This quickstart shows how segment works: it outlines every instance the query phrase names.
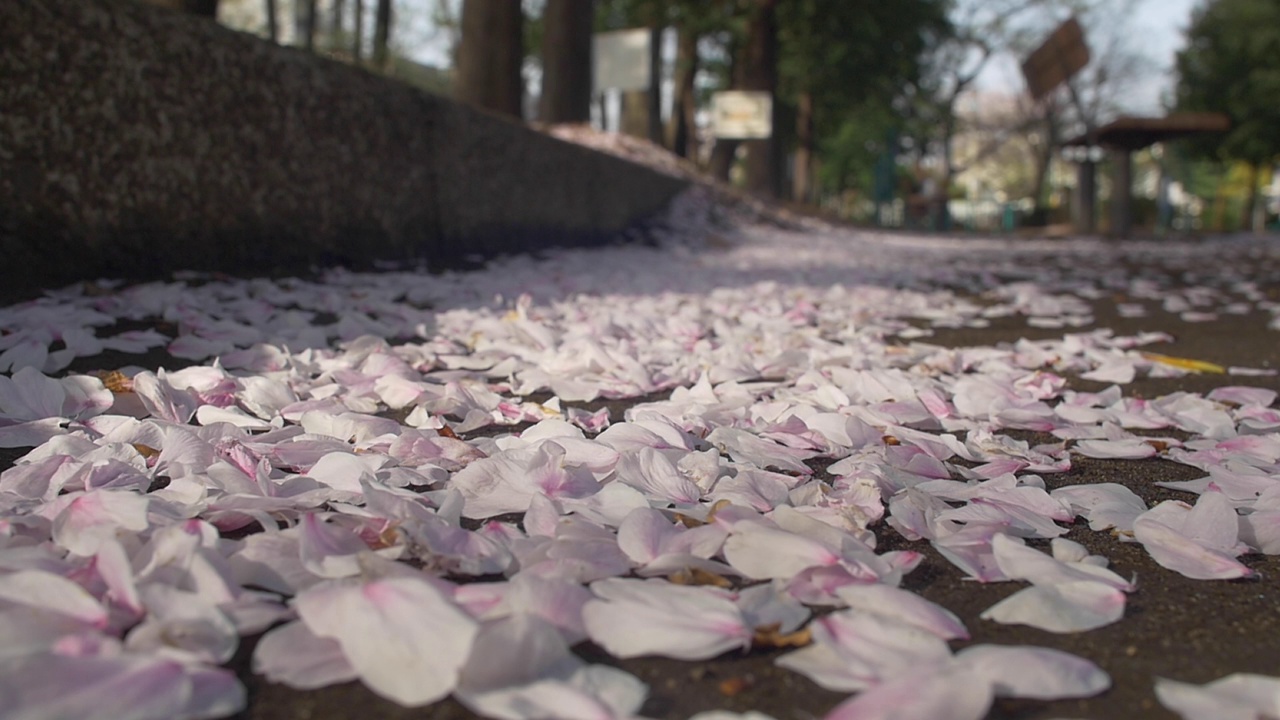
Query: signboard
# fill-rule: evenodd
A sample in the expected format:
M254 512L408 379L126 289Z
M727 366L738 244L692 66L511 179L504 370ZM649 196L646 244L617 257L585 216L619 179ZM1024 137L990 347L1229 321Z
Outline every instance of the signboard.
M712 94L711 123L713 135L718 138L733 139L755 139L768 138L772 133L772 96L769 92L747 91L722 91Z
M1021 68L1032 98L1038 102L1089 63L1090 54L1081 25L1072 17L1060 25L1045 41L1042 45L1030 54L1022 64Z
M595 34L593 41L594 73L594 92L598 93L606 89L614 89L625 91L649 89L651 84L650 73L650 40L653 33L648 27Z

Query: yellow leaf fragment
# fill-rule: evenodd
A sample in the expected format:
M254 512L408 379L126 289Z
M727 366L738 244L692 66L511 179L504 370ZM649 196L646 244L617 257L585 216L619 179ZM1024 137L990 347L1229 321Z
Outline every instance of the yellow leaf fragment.
M1150 361L1194 372L1203 372L1215 374L1225 374L1226 370L1223 366L1205 361L1171 356L1148 352L1141 352L1142 357Z

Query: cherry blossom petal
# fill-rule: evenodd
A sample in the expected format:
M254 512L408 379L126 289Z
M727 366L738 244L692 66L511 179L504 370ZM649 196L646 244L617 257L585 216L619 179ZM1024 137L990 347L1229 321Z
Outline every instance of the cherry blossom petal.
M4 668L0 675L0 694L6 698L6 717L24 719L63 717L109 717L124 720L161 720L184 717L221 717L244 709L247 699L244 689L229 671L192 668L172 660L128 654L116 656L80 657L51 654L27 658Z
M1177 713L1185 720L1253 720L1257 718L1280 717L1280 679L1272 677L1246 673L1236 673L1201 686L1158 677L1155 681L1155 693L1161 704Z
M852 609L879 615L926 630L945 640L958 639L968 639L969 635L962 622L952 612L913 593L881 583L861 584L845 585L836 591L835 595Z
M583 620L589 637L616 657L625 658L646 655L659 655L681 659L706 659L734 649L750 646L753 629L746 626L742 613L729 597L714 589L697 586L680 586L654 580L645 581L610 579L593 583L591 588L598 598L583 606Z
M299 595L294 602L301 619L315 636L335 639L360 679L378 694L406 706L420 706L440 699L453 690L477 632L476 623L427 581L401 576L364 582L334 581L313 587Z
M1050 648L980 644L970 646L957 653L956 658L968 671L990 683L997 697L1029 698L1047 700L1070 698L1091 697L1108 689L1111 685L1110 677L1094 663L1076 656Z
M899 718L930 718L934 720L978 720L985 716L993 700L993 690L989 683L975 681L969 673L950 667L926 667L915 673L907 673L862 692L841 704L826 715L825 720L889 720Z
M301 690L309 690L356 679L358 675L336 640L315 635L304 622L294 621L273 629L261 638L254 651L253 660L254 672L265 676L268 680Z
M1118 589L1105 583L1092 581L1070 581L1047 585L1039 585L1023 589L990 607L981 614L981 618L1005 624L1021 624L1056 633L1070 633L1091 630L1116 622L1124 615L1125 595Z

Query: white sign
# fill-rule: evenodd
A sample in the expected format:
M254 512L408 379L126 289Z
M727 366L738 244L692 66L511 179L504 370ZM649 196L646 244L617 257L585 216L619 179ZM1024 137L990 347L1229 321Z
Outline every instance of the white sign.
M597 33L593 39L594 65L594 91L598 93L605 89L632 90L644 90L650 88L650 46L651 30L647 28Z
M737 139L758 139L771 137L772 131L772 97L770 93L757 91L722 91L713 93L711 119L713 135L718 138Z

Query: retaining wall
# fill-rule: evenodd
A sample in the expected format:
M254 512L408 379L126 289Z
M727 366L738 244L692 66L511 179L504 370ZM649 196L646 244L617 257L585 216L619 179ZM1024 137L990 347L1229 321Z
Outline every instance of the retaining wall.
M0 3L0 276L6 294L96 277L152 278L180 268L248 274L293 272L319 263L367 267L374 260L425 259L429 265L447 265L470 255L525 251L550 244L597 244L661 210L684 186L683 181L569 143L353 67L132 0L5 0Z

